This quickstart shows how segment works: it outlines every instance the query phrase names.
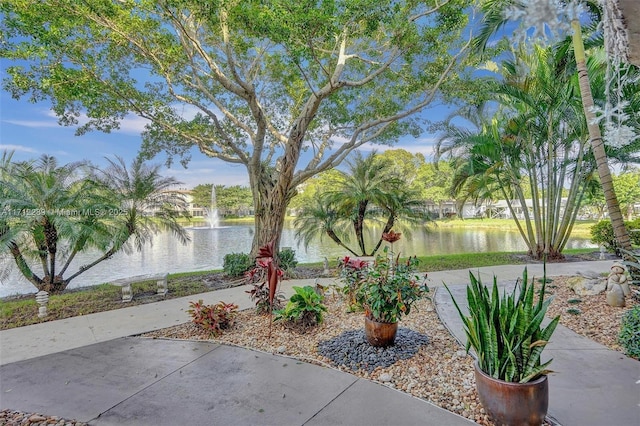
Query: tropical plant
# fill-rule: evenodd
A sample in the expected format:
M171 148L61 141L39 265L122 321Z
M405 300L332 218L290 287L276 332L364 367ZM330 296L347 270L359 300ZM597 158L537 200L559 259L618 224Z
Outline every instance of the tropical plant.
M254 261L248 253L229 253L224 256L223 261L223 271L228 275L232 277L239 277L244 275L248 271L255 265Z
M383 255L378 255L372 266L364 270L361 282L357 285L356 300L365 310L365 316L374 321L385 323L394 323L398 321L405 315L409 314L414 303L422 298L429 290L428 286L424 283L417 272L418 261L416 257L410 257L404 262L399 262L399 257L394 255L392 248L386 245L383 251ZM392 243L401 237L398 233L390 232L382 237L387 241Z
M201 298L198 302L190 302L188 312L192 319L192 322L208 332L212 337L216 337L231 326L237 315L238 305L230 303L220 302L214 305L206 305Z
M255 309L257 314L269 314L274 310L282 308L286 299L283 293L278 291L271 302L269 299L269 290L266 279L264 281L256 283L251 283L252 289L244 291L249 295L251 301L255 302Z
M327 307L323 303L324 296L320 294L311 286L297 287L299 286L293 286L294 293L287 304L284 309L274 311L275 316L274 321L287 321L306 326L316 325L322 323L323 319L323 313L327 311Z
M382 2L375 0L290 1L286 0L217 2L186 1L126 1L106 2L102 0L29 2L7 0L0 3L2 16L0 53L7 75L4 86L16 98L30 95L33 100L52 100L54 111L65 125L77 125L80 113L85 117L78 134L94 129L109 132L130 112L148 120L141 149L150 157L165 151L170 161L177 156L186 164L194 148L213 158L244 166L248 172L255 212L255 231L251 254L271 240L277 252L288 203L300 185L316 173L338 166L348 153L366 143L390 143L405 135L418 135L419 122L413 118L433 102L461 88L457 71L465 69L466 40L461 37L468 23L467 0Z
M280 279L283 275L283 271L277 264L277 260L274 256L274 252L273 247L274 243L273 241L259 248L256 260L256 266L245 274L249 284L254 284L254 288L248 292L253 300L256 300L256 305L259 311L271 313L275 309L278 302L277 291L278 284ZM262 280L261 284L255 286L255 282Z
M428 220L428 215L424 210L424 203L418 191L410 189L404 180L395 173L396 169L393 163L373 152L366 156L357 151L352 160L348 161L348 172L340 172L332 189L319 194L316 202L303 207L295 221L296 237L307 246L316 236L326 234L335 242L355 256L373 256L383 243L382 235L389 232L399 222L425 224ZM367 248L365 236L368 224L374 222L382 224L380 235L370 249ZM351 247L347 244L355 237L357 247Z
M339 261L340 278L345 284L340 288L340 292L346 296L348 305L350 311L354 311L362 309L357 300L357 293L369 266L369 263L365 260L346 256Z
M619 342L625 350L626 354L631 357L638 359L640 359L640 305L635 305L624 313L621 320L621 327L618 338Z
M600 182L604 191L607 208L619 246L629 251L631 247L629 234L624 225L624 220L616 194L607 158L604 141L596 113L597 109L594 101L586 52L582 32L582 24L580 15L581 7L575 7L578 3L572 2L569 8L565 2L552 2L544 12L534 14L538 18L549 18L548 22L531 22L537 19L523 19L523 22L532 23L537 31L544 25L550 26L552 21L563 28L552 28L552 32L562 32L570 27L572 44L575 62L575 74L578 80L583 113L586 120L589 139ZM509 17L518 18L527 17L531 18L533 14L527 8L537 6L532 2L520 2L516 0L483 0L479 3L482 14L482 25L473 45L479 50L483 51L494 34L508 22ZM597 1L585 1L582 5L586 6L590 13L592 20L588 28L592 29L601 28L597 25L602 13ZM566 48L564 60L570 50ZM592 38L602 40L601 35ZM542 34L546 31L543 27ZM525 32L530 29L524 28Z
M178 182L171 178L160 177L157 167L146 166L141 160L136 160L130 172L122 163L109 163L113 166L103 171L82 162L59 165L55 157L43 156L37 161L11 162L7 154L0 165L1 188L0 209L0 250L9 253L24 277L38 289L54 293L63 291L74 278L121 250L130 252L132 243L138 251L161 229L170 228L183 243L188 237L176 220L185 201L165 191ZM99 254L93 260L67 275L67 271L77 254L95 249ZM155 219L146 215L149 210L156 212Z
M494 88L493 92L499 106L491 117L483 116L474 121L480 126L473 130L460 126L450 126L441 137L437 148L439 155L450 155L457 164L453 180L453 192L475 200L484 200L500 194L507 204L509 215L515 222L531 256L537 259L562 257L562 252L569 239L583 197L593 176L593 170L586 158L588 150L585 137L586 125L580 111L580 100L575 82L558 73L558 55L551 49L534 46L530 54L520 49L512 60L503 62L500 69L505 81ZM530 73L522 73L521 69L528 69ZM481 114L487 110L479 108Z
M534 297L534 280L528 281L527 270L525 267L522 277L509 295L504 291L500 297L496 276L491 291L470 270L470 283L467 287L467 298L469 315L465 315L446 284L445 285L463 322L464 330L467 338L466 351L473 349L477 358L479 368L488 375L501 380L511 382L526 383L548 373L547 367L552 360L541 363L540 356L559 322L560 316L556 316L543 328L542 323L551 299L545 299L546 275L542 282L537 302Z

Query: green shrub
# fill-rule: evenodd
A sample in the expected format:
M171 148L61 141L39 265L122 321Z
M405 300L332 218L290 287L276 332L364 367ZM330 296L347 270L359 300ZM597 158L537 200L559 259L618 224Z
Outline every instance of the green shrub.
M230 327L237 314L238 305L232 303L228 304L221 301L214 305L205 305L202 299L197 302L190 302L190 309L187 311L192 318L192 322L210 333L211 336L216 337L224 330Z
M288 271L292 270L297 266L298 262L295 257L295 251L289 247L287 247L280 250L279 255L279 264L280 268L284 271Z
M238 277L242 276L249 270L254 266L254 261L248 254L244 253L230 253L224 256L223 270L226 274L232 277Z
M619 342L624 348L627 355L640 360L640 305L636 305L630 309L623 315L621 323L621 329L619 335Z
M612 224L610 220L603 220L594 225L590 228L591 238L591 243L603 246L609 251L614 252L618 255L620 255L619 251L613 230ZM638 246L640 245L640 219L636 219L636 220L624 222L629 234L633 245Z
M323 313L327 311L326 307L323 303L323 296L317 293L314 288L310 286L300 287L294 286L293 289L296 292L291 297L284 309L275 311L275 320L278 321L284 320L304 325L305 326L320 324L323 319Z

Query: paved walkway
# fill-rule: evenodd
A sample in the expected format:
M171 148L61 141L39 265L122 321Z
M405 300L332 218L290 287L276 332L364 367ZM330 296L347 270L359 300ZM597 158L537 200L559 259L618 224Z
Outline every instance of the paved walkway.
M212 343L142 339L127 337L188 321L187 306L194 296L181 298L29 326L0 332L0 407L72 418L98 425L161 425L192 424L275 425L468 425L472 423L461 417L411 396L349 374L270 354ZM630 359L560 327L545 353L554 358L553 369L558 372L550 377L550 416L563 426L582 425L640 426L640 362ZM548 264L548 276L575 274L596 275L608 272L611 261ZM463 302L464 287L468 280L468 270L430 273L430 285L437 288L444 281L452 288L457 301ZM446 291L436 289L434 297L439 314L452 333L462 339L462 328ZM207 303L234 302L244 309L252 306L242 286L198 295ZM475 269L489 283L494 272L504 284L512 283L522 274L523 265ZM292 285L313 284L313 280L283 281L283 290L290 295ZM542 276L542 265L529 265L529 275Z

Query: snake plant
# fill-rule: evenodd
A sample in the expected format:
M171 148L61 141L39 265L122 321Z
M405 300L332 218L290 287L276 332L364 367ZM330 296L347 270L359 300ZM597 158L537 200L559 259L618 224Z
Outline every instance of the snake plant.
M463 321L467 339L466 350L473 349L477 356L479 368L488 375L503 381L525 383L550 372L547 368L551 360L541 364L540 355L556 327L560 317L556 317L543 327L542 323L551 299L545 299L546 275L543 279L539 297L534 299L534 282L528 283L527 269L525 267L519 289L517 284L509 295L504 291L500 297L495 275L491 292L482 283L481 279L470 272L470 283L467 287L467 299L469 307L469 315L464 315L457 302L453 300L456 308ZM447 291L451 292L445 283Z

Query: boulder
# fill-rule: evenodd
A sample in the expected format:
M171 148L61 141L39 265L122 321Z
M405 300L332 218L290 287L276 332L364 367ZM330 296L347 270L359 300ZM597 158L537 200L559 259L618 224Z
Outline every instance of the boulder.
M577 295L582 296L587 296L596 295L601 293L606 290L607 284L607 280L598 278L588 278L580 276L569 277L566 282L570 289L574 291Z

